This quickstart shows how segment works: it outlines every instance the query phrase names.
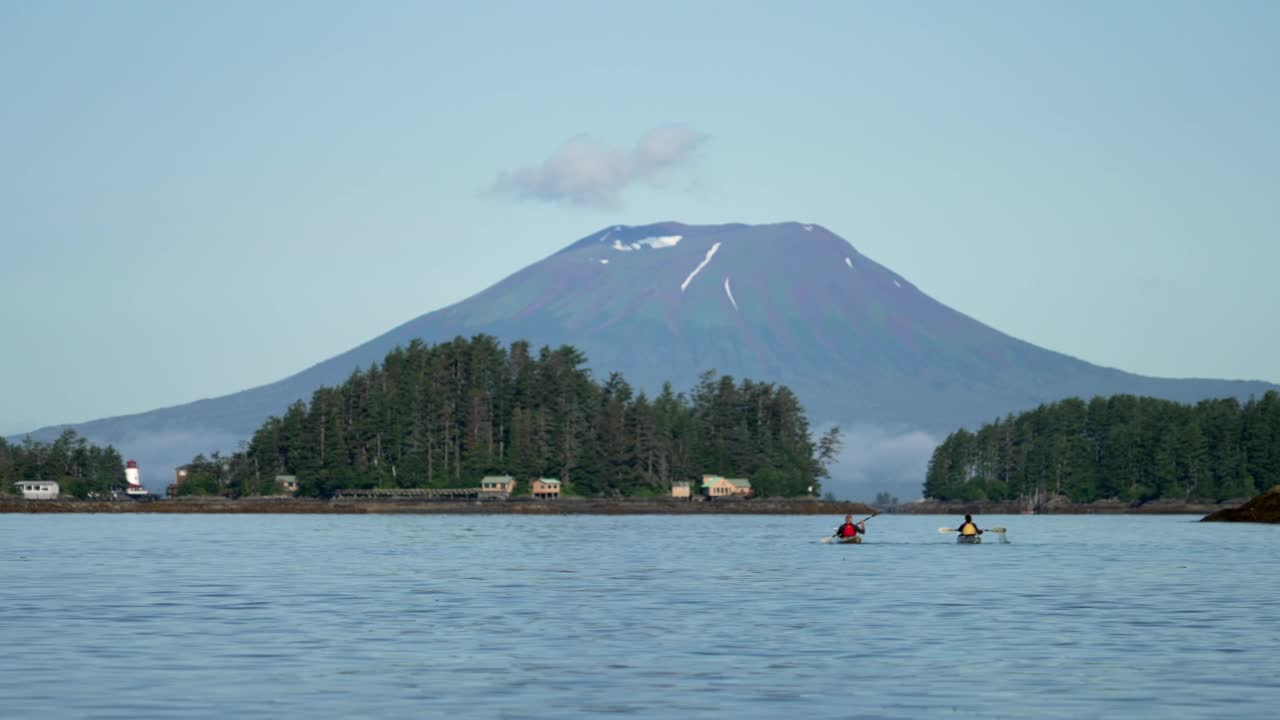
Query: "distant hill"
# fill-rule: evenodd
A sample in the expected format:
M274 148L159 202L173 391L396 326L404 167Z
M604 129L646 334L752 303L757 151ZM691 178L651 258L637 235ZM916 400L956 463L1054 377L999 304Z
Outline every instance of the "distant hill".
M95 443L110 443L154 472L143 472L152 485L169 482L172 467L213 448L232 449L268 417L322 385L338 385L354 370L380 361L390 349L417 337L431 343L486 332L505 342L528 338L535 346L572 344L585 352L599 378L619 370L638 388L656 391L665 380L686 391L704 370L787 384L800 396L815 423L838 422L873 440L850 450L855 453L874 453L905 437L940 438L948 432L1069 396L1132 394L1189 402L1212 397L1247 398L1278 386L1266 382L1151 378L1102 367L1013 338L933 300L903 277L857 252L847 241L819 225L799 224L694 226L667 222L643 226L611 226L592 234L459 303L415 318L353 349L279 381L222 397L70 426ZM914 478L884 477L881 486L907 496L918 494L929 447L904 450ZM892 474L894 470L868 470L860 455L849 460L864 473ZM51 438L65 425L33 432L37 438ZM840 488L839 476L827 487Z

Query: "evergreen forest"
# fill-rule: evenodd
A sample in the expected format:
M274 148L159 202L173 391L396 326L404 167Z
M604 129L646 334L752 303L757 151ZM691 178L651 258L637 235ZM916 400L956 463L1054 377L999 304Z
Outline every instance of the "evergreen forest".
M480 335L430 346L416 340L389 353L381 364L354 373L339 387L317 389L308 403L296 402L280 417L271 417L232 456L195 457L177 494L261 495L274 493L277 475L296 475L299 495L325 497L342 488L475 488L484 475L511 475L517 479L517 493L526 492L533 477L558 478L564 494L597 497L668 495L673 482L690 481L696 489L703 473L750 479L757 496L797 496L820 492L820 481L839 449L840 431L835 427L815 441L800 402L788 387L705 373L687 394L674 392L669 384L652 398L634 389L616 372L600 382L590 375L584 354L570 346L534 351L523 340L504 348L494 337Z
M1068 399L987 424L975 433L962 429L950 435L932 454L924 487L925 497L943 500L1017 500L1031 507L1058 495L1078 503L1114 499L1136 503L1159 499L1215 501L1249 498L1280 483L1280 393L1269 391L1260 399L1252 398L1242 405L1237 399L1204 400L1193 406L1130 394L1090 400Z
M125 485L124 465L120 455L113 447L102 448L91 444L72 430L66 430L52 443L37 442L27 437L22 443L10 444L0 437L0 494L13 494L17 492L14 484L21 481L57 481L61 494L80 498L109 496L111 488Z

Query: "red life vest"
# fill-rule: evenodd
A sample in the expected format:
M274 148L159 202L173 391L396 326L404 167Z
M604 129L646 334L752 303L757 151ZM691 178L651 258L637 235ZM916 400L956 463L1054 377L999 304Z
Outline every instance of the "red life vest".
M846 523L840 527L839 533L841 537L851 537L857 535L858 532L856 526L852 523Z

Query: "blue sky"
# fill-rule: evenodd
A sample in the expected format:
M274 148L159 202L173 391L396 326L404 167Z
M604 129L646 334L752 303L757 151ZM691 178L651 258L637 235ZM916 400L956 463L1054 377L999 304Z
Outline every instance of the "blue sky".
M692 223L802 221L822 223L941 301L1011 335L1100 364L1150 375L1280 380L1280 334L1275 333L1276 273L1280 265L1280 4L1267 2L647 3L0 2L0 434L133 412L220 395L282 378L424 313L458 301L604 225L679 220ZM672 142L636 149L653 135Z

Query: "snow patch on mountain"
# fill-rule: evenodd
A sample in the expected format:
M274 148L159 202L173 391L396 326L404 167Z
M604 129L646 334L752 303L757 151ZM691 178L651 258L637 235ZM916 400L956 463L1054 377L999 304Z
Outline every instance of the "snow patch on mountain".
M845 256L845 260L844 258L845 263L848 267L853 268L853 265L850 258Z
M707 252L704 258L694 269L682 283L680 287L682 293L686 290L688 285L701 270L705 268L720 247L721 243L716 241Z
M729 276L726 276L724 282L724 289L727 296L736 312L739 310L730 287L730 280Z
M679 235L667 236L649 237L633 242L624 244L621 240L615 240L612 245L612 248L619 251L628 252L638 250L646 246L654 249L658 249L676 246L683 237Z
M900 282L896 279L895 280L894 278L893 283L896 287L901 288L902 286Z

